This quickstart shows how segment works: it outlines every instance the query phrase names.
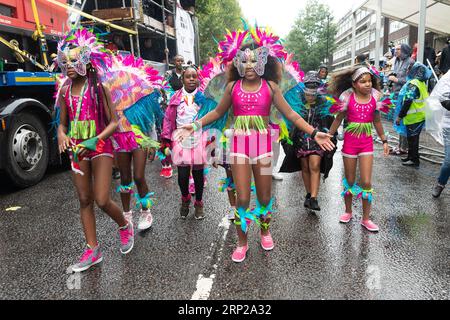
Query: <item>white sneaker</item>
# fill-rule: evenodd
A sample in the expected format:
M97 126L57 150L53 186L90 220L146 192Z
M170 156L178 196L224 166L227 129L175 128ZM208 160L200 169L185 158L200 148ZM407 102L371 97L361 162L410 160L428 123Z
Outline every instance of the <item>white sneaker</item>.
M281 175L277 173L273 173L272 176L273 179L275 180L282 181L284 179Z
M153 221L153 218L150 210L144 211L145 210L141 210L141 212L138 225L138 229L142 231L143 230L149 229L152 225Z
M123 214L124 216L127 221L127 222L131 222L132 224L132 219L133 219L132 215L133 213L131 209L129 212L123 212Z

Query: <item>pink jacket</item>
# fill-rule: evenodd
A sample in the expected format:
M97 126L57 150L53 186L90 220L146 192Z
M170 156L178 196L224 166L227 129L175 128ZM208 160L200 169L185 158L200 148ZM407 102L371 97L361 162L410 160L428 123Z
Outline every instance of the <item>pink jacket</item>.
M165 112L165 115L163 123L163 129L161 135L162 139L172 140L172 136L173 132L177 129L176 126L177 110L180 104L181 104L181 100L183 95L182 88L174 93Z

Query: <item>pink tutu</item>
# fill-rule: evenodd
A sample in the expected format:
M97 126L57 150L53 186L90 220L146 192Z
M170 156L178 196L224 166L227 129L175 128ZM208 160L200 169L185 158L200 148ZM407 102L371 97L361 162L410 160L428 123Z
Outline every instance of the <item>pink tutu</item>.
M211 154L214 147L207 147L208 137L208 132L202 132L194 132L191 136L187 138L181 143L176 141L173 142L172 157L173 163L177 166L184 166L203 165L208 163L208 160L212 158Z

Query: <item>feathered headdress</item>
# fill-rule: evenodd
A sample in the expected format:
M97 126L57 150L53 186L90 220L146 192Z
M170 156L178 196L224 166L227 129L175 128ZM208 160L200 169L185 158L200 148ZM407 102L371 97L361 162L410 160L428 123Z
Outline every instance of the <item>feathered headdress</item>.
M74 29L69 32L65 38L58 43L58 54L56 60L57 64L65 75L67 72L67 67L70 65L74 67L79 74L85 75L86 65L89 63L101 74L110 67L112 63L111 56L105 48L103 44L99 42L95 34L82 27ZM75 54L78 61L73 63L70 60L70 54ZM70 52L73 50L77 50L74 52Z
M226 65L234 59L242 46L248 43L253 43L258 47L265 47L268 51L269 55L280 60L286 60L288 56L280 38L272 33L269 28L263 28L257 26L250 28L245 24L246 30L237 30L232 32L228 30L224 40L218 43L219 49L218 58L223 65Z
M218 56L223 64L226 64L232 61L235 57L238 51L248 38L249 32L240 30L235 31L231 32L227 29L227 33L225 36L226 40L219 42L219 52Z
M253 40L255 44L261 47L265 47L269 49L269 55L286 61L287 56L287 52L281 42L280 38L272 33L268 28L260 28L256 26L255 28L251 29L251 35Z

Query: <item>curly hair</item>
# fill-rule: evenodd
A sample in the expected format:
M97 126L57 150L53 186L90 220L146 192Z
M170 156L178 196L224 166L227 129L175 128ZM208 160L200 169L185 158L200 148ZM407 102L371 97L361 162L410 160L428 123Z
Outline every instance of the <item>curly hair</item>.
M260 77L268 81L272 81L279 84L282 78L282 66L280 62L275 58L271 56L268 56L268 60L265 66L264 74ZM227 76L228 82L233 82L238 80L242 78L233 63L230 63L229 67L228 65ZM253 43L249 43L241 47L240 50L246 50L247 48L253 50L260 47Z
M358 66L356 67L351 67L349 68L334 74L331 79L329 89L329 93L330 93L336 96L340 96L344 92L349 89L353 87L353 83L352 76L358 69L363 66ZM380 81L376 76L371 73L372 83L372 87L380 92Z

